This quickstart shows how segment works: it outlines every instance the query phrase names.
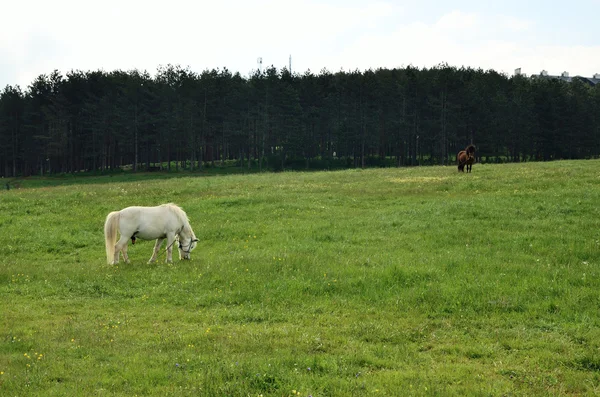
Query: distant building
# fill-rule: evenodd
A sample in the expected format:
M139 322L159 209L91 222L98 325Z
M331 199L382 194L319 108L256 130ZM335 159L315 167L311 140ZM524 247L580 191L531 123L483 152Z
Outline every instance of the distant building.
M597 73L592 76L594 77L587 77L577 76L576 78L580 79L585 82L591 85L595 85L600 84L600 74Z
M551 79L555 79L564 81L569 83L575 80L579 80L589 85L594 86L600 83L600 74L598 73L594 74L593 77L588 77L578 76L570 77L568 72L564 72L559 75L549 75L546 70L542 70L539 74L535 74L531 75L531 78L536 79L536 78ZM518 70L520 75L520 69L514 70L516 75Z

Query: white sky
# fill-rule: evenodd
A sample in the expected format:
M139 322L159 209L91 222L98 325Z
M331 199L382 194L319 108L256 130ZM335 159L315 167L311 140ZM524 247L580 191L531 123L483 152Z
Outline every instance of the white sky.
M590 76L600 72L600 0L574 0L569 2L512 0L490 2L479 0L436 1L432 0L393 1L321 0L305 1L235 0L187 1L183 0L155 1L112 0L96 1L74 0L14 0L0 4L0 91L7 85L20 85L24 90L38 76L57 69L64 74L72 70L146 70L153 76L160 65L181 65L199 73L206 69L225 68L245 76L258 68L257 57L263 57L263 68L273 65L278 69L288 66L290 54L293 72L302 74L309 69L317 75L324 67L330 71L403 67L410 65L421 68L446 63L452 66L492 69L511 76L519 66L525 74L537 74L543 69L556 76L566 70L572 75Z

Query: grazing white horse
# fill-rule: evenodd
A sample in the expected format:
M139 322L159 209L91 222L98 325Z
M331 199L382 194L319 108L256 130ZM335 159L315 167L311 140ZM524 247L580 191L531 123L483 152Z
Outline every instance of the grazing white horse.
M108 264L118 264L120 253L122 253L124 261L128 263L127 246L130 238L134 244L137 237L146 240L156 239L153 254L148 263L155 262L163 241L167 240L167 252L166 263L172 262L172 246L178 239L179 255L180 259L190 259L190 253L195 247L198 241L191 227L186 213L178 206L172 203L153 207L134 206L109 213L106 219L104 229L107 260ZM117 230L120 234L120 238L117 243Z

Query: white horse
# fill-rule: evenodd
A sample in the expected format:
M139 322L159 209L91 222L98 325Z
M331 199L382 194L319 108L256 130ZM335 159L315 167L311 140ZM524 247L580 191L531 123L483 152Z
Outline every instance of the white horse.
M137 237L146 240L156 239L153 254L148 263L155 262L163 241L167 240L167 252L166 263L172 262L172 246L178 239L179 255L180 259L190 259L190 253L195 248L198 241L191 227L186 213L178 206L170 203L154 207L133 206L109 213L106 219L104 229L107 260L108 264L117 264L121 251L125 262L129 263L127 252L128 241L130 237L134 245ZM117 243L117 229L120 234L120 238Z

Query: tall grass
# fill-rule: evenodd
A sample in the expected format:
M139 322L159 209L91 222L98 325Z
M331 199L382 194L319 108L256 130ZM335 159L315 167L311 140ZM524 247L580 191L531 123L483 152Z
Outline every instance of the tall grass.
M600 394L599 161L563 161L559 162L475 166L472 174L457 174L455 167L439 167L241 175L210 177L181 176L169 179L130 175L70 180L63 186L44 186L44 179L21 182L22 189L0 192L0 371L0 395L194 395L271 396L426 395L587 395ZM128 249L132 264L106 265L102 228L107 213L130 205L152 205L174 201L186 210L200 242L189 261L164 264L164 252L158 263L147 265L154 242L139 241Z

